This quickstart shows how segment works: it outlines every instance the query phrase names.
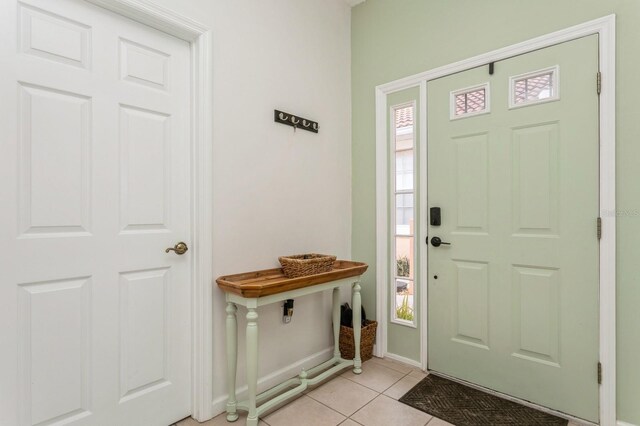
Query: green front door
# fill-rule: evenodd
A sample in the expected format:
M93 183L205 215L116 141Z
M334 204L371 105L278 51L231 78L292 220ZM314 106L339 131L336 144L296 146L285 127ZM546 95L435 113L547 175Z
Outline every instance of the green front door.
M599 212L598 96L595 85L598 68L598 38L594 35L497 62L492 75L488 65L428 82L428 205L441 208L441 225L429 227L429 238L438 237L451 245L428 246L428 349L429 369L597 423L599 408L597 375L598 351L598 242L595 225Z

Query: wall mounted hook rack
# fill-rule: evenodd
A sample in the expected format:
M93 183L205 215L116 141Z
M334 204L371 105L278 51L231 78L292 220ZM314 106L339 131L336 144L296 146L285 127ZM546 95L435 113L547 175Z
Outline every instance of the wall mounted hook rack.
M314 133L318 133L319 129L319 125L317 122L288 113L278 110L274 110L274 120L275 122L291 126L295 129L299 129L309 131Z

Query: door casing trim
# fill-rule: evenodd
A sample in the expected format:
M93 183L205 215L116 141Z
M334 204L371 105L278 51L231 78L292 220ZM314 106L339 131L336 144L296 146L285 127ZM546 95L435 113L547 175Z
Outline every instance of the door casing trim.
M213 271L212 264L213 254L213 195L212 110L212 91L213 83L212 60L212 33L209 28L191 19L146 0L85 0L91 3L184 40L190 44L191 58L191 146L190 158L192 167L190 179L191 187L191 227L190 244L192 281L191 282L191 394L192 416L201 422L212 418L212 358L213 354L212 293Z
M599 390L600 412L600 425L616 425L616 209L616 167L615 160L616 122L615 113L616 95L615 70L616 38L616 15L612 14L519 43L377 86L375 90L376 118L376 312L379 325L376 338L376 356L383 357L387 354L387 318L389 266L388 255L388 167L387 126L387 95L413 87L420 87L420 129L427 129L427 82L434 79L579 38L595 34L599 35L600 70L602 77L599 124L600 134L600 184L600 214L602 218L602 237L600 241L599 276L599 353L604 373ZM427 369L427 291L420 291L419 307L421 363L423 369ZM420 142L421 146L419 180L424 183L427 178L427 161L426 157L427 131L420 131ZM424 244L418 244L420 281L424 283L427 276L427 251ZM426 184L419 187L420 195L420 212L427 212L427 195ZM426 220L420 218L417 241L425 241L428 231Z

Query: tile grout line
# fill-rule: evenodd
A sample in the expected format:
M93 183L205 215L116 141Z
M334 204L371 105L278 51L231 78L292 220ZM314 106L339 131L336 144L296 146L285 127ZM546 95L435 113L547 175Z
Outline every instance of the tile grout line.
M349 416L347 416L330 407L318 400L309 395L313 391L320 388L325 385L332 381L342 376L339 374L332 377L325 382L318 386L312 390L305 393L304 392L297 398L288 402L276 410L268 414L268 416L272 415L281 410L285 409L285 408L299 399L301 399L306 396L322 405L339 414L345 418L345 420L349 418ZM265 422L269 426L270 426L264 419L260 417L259 420ZM345 421L343 420L340 424Z
M368 402L363 406L355 412L348 418L350 418L362 410L383 394L380 393L370 401ZM356 421L356 423L360 424L362 424L353 419L351 420Z
M344 414L339 412L331 407L318 400L307 394L306 396L307 396L314 401L337 413L345 418L340 424L350 417L350 416Z
M340 377L342 377L354 383L364 387L376 393L377 395L349 416L346 418L360 425L364 426L363 424L353 419L353 416L362 410L380 396L382 393L378 391L360 383L351 380L347 377L340 375ZM404 378L405 376L401 377Z
M408 375L417 370L412 369L408 372L405 373L405 372L389 367L378 361L373 361L374 364L381 366L386 368L397 372L403 374Z
M373 361L372 363L378 366L403 375L399 378L381 392L380 392L354 380L352 380L347 376L339 374L328 380L313 390L318 389L339 377L343 378L372 391L376 393L377 395L349 416L339 412L310 395L311 391L303 394L299 399L305 396L336 413L346 418L337 425L343 424L346 420L350 420L362 426L362 423L358 422L354 419L352 417L379 397L382 396L389 398L395 401L399 401L383 394L400 381L410 375L414 370L404 373L403 372ZM275 413L283 409L296 400L294 400L281 407L277 410L269 414L270 415ZM258 420L264 422L267 426L271 426L262 417ZM426 426L434 417L430 418L424 426Z
M347 419L350 420L358 425L359 425L366 426L361 423L350 417Z
M411 373L406 373L406 374L390 368L382 366L383 367L387 369L404 375L395 381L381 392L371 388L370 387L351 379L347 376L347 377L343 376L339 376L365 387L381 394L386 391L391 387Z
M377 390L369 388L368 386L358 383L352 380L355 383L365 387L377 393L377 395L368 402L353 413L350 417L348 418L357 423L361 425L361 423L352 418L353 416L362 410L382 395L387 390L400 380L402 380L407 375L411 373L406 373L395 382L387 388L382 391L383 392L378 392ZM390 370L397 371L383 366L379 364L374 361L374 363ZM398 373L403 373L398 371ZM348 377L345 378L349 379Z
M289 402L271 413L269 415L275 414L279 411L284 409L294 402L305 397L305 396L336 413L346 418L341 421L338 425L342 423L351 417L344 414L332 408L310 395L311 391L310 392L301 394L301 396L294 400ZM318 389L339 377L342 375L338 375L323 383L314 390ZM263 421L269 426L270 426L263 418L259 418L259 420ZM362 385L360 386L367 387Z
M379 397L385 397L390 399L401 404L402 404L401 402L381 393L379 395L374 398L354 413L352 416L354 415L365 408L366 406L370 404ZM430 417L427 421L423 426L427 426L432 420L436 418L436 417L428 413L418 410L413 407L404 404L406 407L425 414L429 416ZM357 423L362 425L362 424L358 422L350 416L349 419L350 419Z
M345 417L345 419L339 424L341 424L348 419L353 421L360 425L363 424L351 418L351 417L364 408L380 396L382 395L388 397L381 392L378 391L360 383L350 380L351 382L352 382L376 393L377 395L349 416L339 412L331 407L320 401L316 399L312 396L308 394L305 394L306 396L335 412ZM345 379L349 380L349 379L340 375L336 377L341 377ZM385 389L385 391L395 384L395 381L392 385ZM326 385L329 382L325 382L322 386ZM398 380L398 381L405 377L404 376ZM396 369L392 371L397 371ZM335 378L331 379L334 380Z

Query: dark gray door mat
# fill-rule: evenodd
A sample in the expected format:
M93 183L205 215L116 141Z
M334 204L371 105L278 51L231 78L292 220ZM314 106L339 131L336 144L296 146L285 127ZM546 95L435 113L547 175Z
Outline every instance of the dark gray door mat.
M430 374L400 398L401 402L457 426L504 425L532 426L537 425L567 425L569 421L478 390L444 378Z

